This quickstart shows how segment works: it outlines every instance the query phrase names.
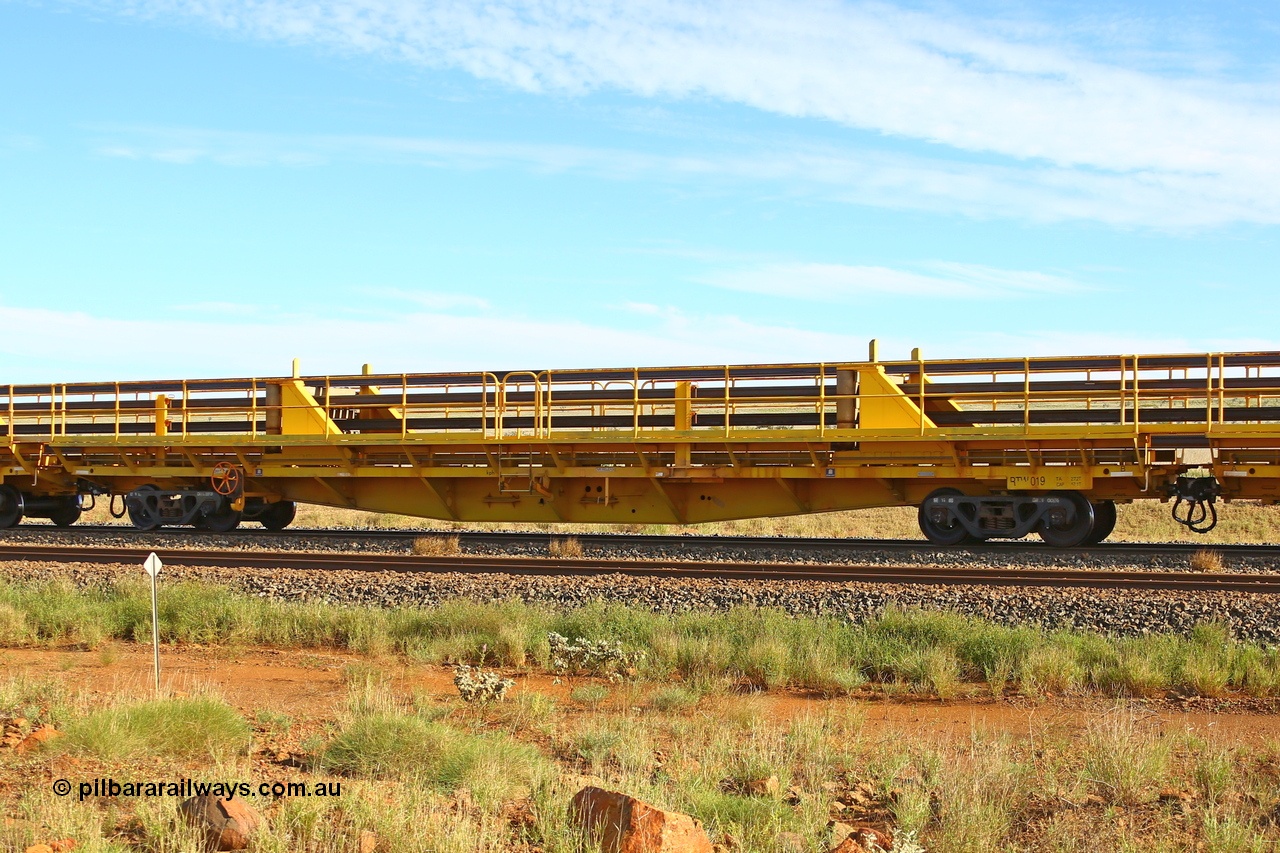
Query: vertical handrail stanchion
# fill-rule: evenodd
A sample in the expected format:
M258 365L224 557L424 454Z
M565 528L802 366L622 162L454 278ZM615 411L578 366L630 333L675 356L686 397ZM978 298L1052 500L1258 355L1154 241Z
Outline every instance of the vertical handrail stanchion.
M115 391L114 396L114 429L113 436L117 441L120 436L120 427L121 411L120 407L121 399L121 392L119 382L115 382L114 387Z
M1029 434L1030 430L1030 407L1031 401L1030 396L1030 360L1028 356L1024 360L1023 404L1024 412L1023 422L1024 430L1024 434Z
M1139 369L1139 357L1136 353L1133 357L1133 381L1132 385L1133 393L1133 417L1134 433L1137 434L1140 426L1140 392Z
M1220 423L1225 422L1225 354L1218 354L1218 390L1219 408L1218 419Z
M408 410L407 393L407 373L402 373L402 382L401 419L401 436L403 440L407 437Z
M553 396L553 378L550 371L544 371L544 400L543 404L545 423L543 423L543 419L539 419L539 424L541 428L541 435L535 437L549 438L552 430Z
M1212 431L1213 421L1213 373L1214 367L1212 354L1206 354L1206 427L1207 431Z
M732 381L729 365L725 365L724 374L724 437L728 439L731 435L731 423L733 412L733 404L731 396L731 385ZM690 406L692 411L693 404L696 397L696 392L693 385L690 386Z
M825 424L826 406L825 363L820 363L818 376L819 388L817 405L818 423L819 427L818 432L820 438L825 437Z
M640 431L640 424L639 424L641 408L640 399L640 391L639 368L633 368L633 376L632 380L633 390L633 438L638 438Z
M257 438L258 413L257 406L258 394L257 390L258 384L256 377L251 379L250 386L250 434L252 438Z
M330 377L327 374L324 378L324 404L323 402L325 420L332 420L333 410L331 383Z
M1127 390L1127 377L1126 356L1120 356L1119 377L1119 395L1118 399L1119 409L1119 423L1123 425L1127 423L1125 410Z
M182 424L182 436L184 440L188 437L188 404L189 392L188 381L184 379L182 382L182 401L181 410Z
M925 380L924 361L921 349L917 348L915 354L917 361L917 376L919 388L919 423L920 435L924 435L926 418L925 413Z

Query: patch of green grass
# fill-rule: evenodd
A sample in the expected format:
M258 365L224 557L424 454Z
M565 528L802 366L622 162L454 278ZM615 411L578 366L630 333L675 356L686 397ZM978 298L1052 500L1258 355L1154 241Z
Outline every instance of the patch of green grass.
M294 721L290 716L284 713L263 708L256 711L255 716L255 722L263 729L276 734L286 734L292 729Z
M35 641L36 633L33 627L28 622L25 613L12 604L5 602L0 602L0 645L8 647L20 647L30 645Z
M1131 713L1117 712L1109 715L1090 726L1085 739L1084 776L1096 794L1108 802L1124 806L1133 805L1143 800L1151 788L1163 778L1171 756L1170 740L1147 737L1141 730L1138 721Z
M654 693L648 700L650 706L663 713L671 713L686 710L697 705L700 698L697 692L684 687L674 686L661 689Z
M32 728L47 724L59 725L70 716L72 699L62 682L47 678L38 679L25 675L19 675L0 681L0 718L23 718L28 720Z
M341 730L320 754L320 766L326 771L359 778L422 782L449 791L465 786L479 799L490 801L505 797L518 788L531 786L552 772L549 763L537 750L503 735L470 734L436 721L429 721L415 715L382 713L359 717Z
M573 743L577 755L595 768L599 768L605 761L614 756L614 752L623 739L618 731L608 727L593 727L581 730L574 736Z
M148 755L159 755L180 758L210 757L217 758L246 752L251 742L251 731L246 721L224 702L210 697L193 697L158 700L103 709L66 723L66 739L57 742L65 748L89 753L104 759L119 759Z
M570 697L573 701L595 710L599 709L609 697L610 693L608 688L600 684L584 684L572 690Z
M205 584L173 583L161 589L162 642L202 642L235 648L254 643L284 648L344 650L377 656L400 653L411 660L518 668L550 665L548 634L612 643L646 653L636 664L638 679L679 680L698 692L713 692L740 680L762 689L796 687L834 696L857 690L866 682L878 682L883 690L912 690L947 697L961 694L966 685L984 681L994 695L1015 683L1028 695L1059 694L1091 690L1118 696L1151 696L1169 690L1210 697L1241 690L1260 696L1280 696L1280 650L1233 640L1223 625L1200 626L1190 636L1109 637L1078 632L1007 627L955 614L889 608L859 624L828 617L792 618L777 608L738 607L727 611L664 615L618 604L594 603L562 613L513 600L495 603L450 600L433 607L395 609L272 601ZM149 594L144 584L133 580L79 591L63 580L37 584L0 583L0 643L96 647L110 640L150 641Z

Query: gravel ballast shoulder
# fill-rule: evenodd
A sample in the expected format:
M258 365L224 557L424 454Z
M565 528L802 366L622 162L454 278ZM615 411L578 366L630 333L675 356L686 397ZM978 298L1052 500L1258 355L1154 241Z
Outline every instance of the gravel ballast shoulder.
M391 607L427 606L458 598L484 602L515 599L560 608L571 608L598 601L615 602L663 613L719 611L738 606L774 607L796 616L829 616L859 623L880 613L888 606L946 611L980 617L1001 624L1076 629L1125 636L1159 633L1185 634L1202 621L1224 622L1239 639L1268 643L1280 643L1280 595L1227 592L1172 593L1044 588L997 588L961 585L936 586L836 583L813 581L754 581L715 579L643 579L614 574L566 577L533 577L496 574L417 574L394 572L235 569L167 566L164 581L195 580L224 584L243 593L284 601ZM30 582L62 577L81 587L104 585L143 574L139 566L12 562L0 571L10 581Z

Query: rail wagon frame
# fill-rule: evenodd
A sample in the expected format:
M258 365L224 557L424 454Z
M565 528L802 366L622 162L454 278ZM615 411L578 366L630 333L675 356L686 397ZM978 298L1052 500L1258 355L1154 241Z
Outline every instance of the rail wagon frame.
M1175 519L1198 531L1213 527L1217 499L1280 502L1280 352L945 360L879 360L873 341L869 360L857 362L410 374L298 375L284 377L0 386L0 528L37 516L68 525L100 498L141 529L179 524L226 532L248 519L277 530L291 522L297 501L458 521L682 524L885 506L917 506L923 533L943 545L1034 533L1061 547L1101 541L1115 523L1115 503L1144 499L1173 500Z

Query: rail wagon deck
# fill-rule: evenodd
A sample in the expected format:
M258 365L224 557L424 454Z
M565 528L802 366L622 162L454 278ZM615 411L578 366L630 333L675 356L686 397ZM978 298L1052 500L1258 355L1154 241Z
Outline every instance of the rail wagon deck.
M297 501L451 520L616 523L689 523L885 506L918 506L923 534L938 545L1037 533L1053 545L1070 546L1104 539L1115 522L1115 503L1144 499L1173 500L1175 518L1197 531L1213 527L1218 499L1280 501L1280 352L949 360L879 361L874 348L866 362L396 374L283 377L0 386L0 528L34 516L69 525L99 499L143 529L179 524L226 532L248 519L278 530L292 521Z

